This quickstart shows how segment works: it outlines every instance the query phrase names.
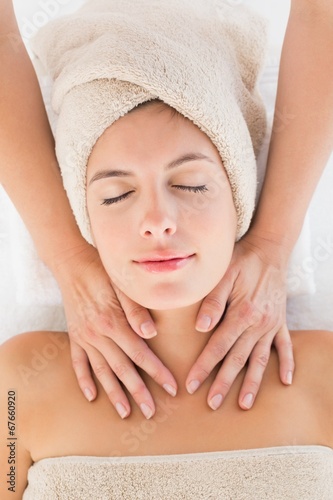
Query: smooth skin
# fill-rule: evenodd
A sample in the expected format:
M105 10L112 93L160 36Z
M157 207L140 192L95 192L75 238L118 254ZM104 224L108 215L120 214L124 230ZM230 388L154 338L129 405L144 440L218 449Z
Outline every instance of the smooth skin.
M239 404L244 409L250 407L242 402L247 394L252 394L252 404L259 389L261 378L268 360L269 347L274 337L281 361L280 374L282 382L288 383L294 368L290 339L285 326L285 297L284 284L288 259L299 234L308 204L332 148L333 108L333 90L331 84L333 77L333 36L332 32L333 8L330 1L292 0L292 6L282 54L275 119L276 126L272 137L267 174L260 202L250 231L236 246L229 271L221 284L206 298L199 315L197 329L203 331L207 316L211 318L210 328L217 324L228 301L228 309L224 320L216 331L213 339L191 369L186 384L197 379L201 384L216 364L228 352L218 386L211 386L210 397L222 391L225 397L234 379L252 351L246 377L239 393ZM73 365L81 388L89 400L96 396L96 386L90 373L89 364L93 350L103 353L104 361L94 367L97 377L107 380L117 394L117 399L127 398L124 391L113 380L114 363L108 364L108 360L125 354L129 357L122 366L124 379L128 379L135 373L130 359L163 385L175 385L172 375L145 345L143 340L132 335L131 328L139 335L149 337L155 330L147 311L123 296L119 302L96 251L83 240L78 230L63 189L54 151L53 141L37 81L29 58L20 39L11 3L7 0L0 0L0 59L2 70L0 89L0 152L0 180L19 211L33 238L40 255L54 274L62 291L72 348ZM154 405L152 398L142 388L142 384L138 379L133 390L136 403ZM279 117L285 109L297 117L282 127ZM239 316L244 317L244 330L237 328ZM262 308L268 299L274 307ZM278 301L274 298L276 290L281 291ZM298 185L298 196L293 196Z
M333 372L332 368L333 336L332 332L310 331L291 332L297 368L292 386L286 388L279 380L277 354L273 350L263 378L261 389L256 402L251 412L245 412L237 405L237 398L245 373L244 368L237 377L223 405L215 413L206 405L206 395L213 378L213 372L194 395L190 395L183 389L187 373L180 369L182 363L170 364L180 388L176 398L169 396L143 372L139 372L156 402L156 412L148 424L130 394L126 393L133 407L132 414L122 421L109 400L98 379L94 379L98 389L98 397L90 404L80 390L72 367L68 335L63 332L43 332L26 333L12 338L0 347L0 422L0 496L2 500L20 500L27 483L27 472L32 463L44 458L75 455L98 456L158 455L180 453L190 453L291 445L321 445L333 447L333 428L332 423L333 401ZM16 448L16 493L8 492L5 476L8 472L7 425L7 394L9 389L16 389L16 420L17 435ZM188 368L202 348L203 336L196 336L202 341L185 361L184 368ZM36 352L45 360L36 371ZM153 341L158 337L149 341L150 347L161 355ZM57 354L51 359L46 354L52 352ZM166 362L162 354L161 359Z

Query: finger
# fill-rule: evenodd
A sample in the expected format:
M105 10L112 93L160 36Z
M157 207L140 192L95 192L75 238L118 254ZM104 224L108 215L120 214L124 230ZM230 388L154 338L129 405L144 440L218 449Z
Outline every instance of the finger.
M240 372L245 366L258 339L254 334L253 328L249 328L237 341L226 357L221 368L215 378L208 395L208 403L211 408L215 410L221 405L228 393L232 385Z
M232 272L227 273L221 281L204 300L199 310L196 323L196 330L203 332L206 332L214 328L220 320L225 310L226 304L233 288L236 277Z
M120 291L116 290L117 296L124 312L127 320L133 330L140 336L144 338L151 338L157 335L157 333L155 325L148 310L133 301Z
M228 353L231 348L246 329L246 326L236 321L232 314L227 314L221 325L216 330L213 334L202 352L191 369L186 380L186 385L188 392L192 394L202 383L206 379L213 369Z
M280 329L276 335L274 339L274 344L277 350L278 355L280 364L279 373L280 371L280 378L283 383L287 385L291 385L295 368L294 358L293 353L293 346L290 335L289 331L286 325L283 325Z
M113 369L111 363L113 346L116 346L132 360L134 364L146 372L155 382L166 390L171 396L175 396L177 392L177 384L175 379L170 371L151 350L143 339L137 336L128 326L123 320L122 326L117 328L108 321L104 321L99 325L95 324L95 331L104 333L101 335L97 335L92 344L98 351L102 353L106 360L110 363L111 369Z
M249 358L249 363L242 385L239 396L239 404L242 409L247 410L252 407L256 398L270 357L272 341L274 337L274 333L270 333L261 338L255 346Z
M89 362L88 358L84 349L71 339L70 342L70 349L72 361L73 368L80 387L87 400L91 401L95 399L97 395L97 389L91 374Z
M139 338L135 338L130 348L124 348L124 352L128 355L135 365L139 367L143 370L159 385L164 388L165 391L172 396L177 395L177 383L173 375L156 355L149 348L143 340ZM123 381L128 388L131 394L134 396L131 390L124 381ZM110 358L110 366L114 369L111 363L113 361ZM109 361L108 355L106 358Z
M121 418L125 418L130 414L131 408L128 399L117 378L114 374L101 354L97 351L95 349L89 348L89 358L92 369L97 377L111 402Z
M130 406L127 398L119 383L118 379L123 383L133 397L133 398L140 408L144 416L148 419L152 417L155 412L155 406L151 395L143 381L126 355L119 349L113 349L112 355L107 360L97 351L94 348L89 355L91 365L94 372L104 389L110 400L122 418L127 417L130 411Z

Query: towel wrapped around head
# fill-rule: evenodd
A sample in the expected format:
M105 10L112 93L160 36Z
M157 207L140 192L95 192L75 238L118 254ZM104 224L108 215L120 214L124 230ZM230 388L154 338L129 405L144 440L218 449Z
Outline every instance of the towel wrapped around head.
M266 123L264 108L256 89L256 81L264 59L266 36L265 24L262 19L243 6L220 0L91 0L74 14L53 21L39 31L32 41L32 48L54 80L52 106L59 115L56 133L56 151L66 190L77 222L84 237L91 243L92 239L86 205L86 168L91 151L97 140L110 125L140 103L158 98L189 119L207 135L218 149L230 182L238 218L237 240L248 230L253 212L256 189L256 165L255 158L264 136Z

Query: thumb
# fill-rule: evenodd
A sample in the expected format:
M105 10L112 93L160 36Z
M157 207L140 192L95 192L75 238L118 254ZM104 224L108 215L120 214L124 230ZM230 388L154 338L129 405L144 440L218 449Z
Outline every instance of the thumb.
M228 299L232 291L238 275L229 268L223 278L218 284L206 297L202 303L197 316L196 326L196 330L203 332L206 332L214 328L220 320L225 310Z
M114 287L117 297L126 317L127 321L131 327L137 334L143 338L150 338L154 337L157 333L155 325L150 314L148 310L142 306L134 302L116 287Z

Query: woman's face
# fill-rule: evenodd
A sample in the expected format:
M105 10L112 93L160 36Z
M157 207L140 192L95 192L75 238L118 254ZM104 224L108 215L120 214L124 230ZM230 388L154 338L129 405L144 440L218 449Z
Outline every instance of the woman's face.
M219 283L229 264L234 245L237 221L230 186L217 149L206 135L189 120L180 115L172 116L170 108L160 104L153 104L134 111L116 121L98 140L89 159L87 173L87 204L94 241L106 270L116 286L134 301L150 309L161 310L183 307L199 302Z

